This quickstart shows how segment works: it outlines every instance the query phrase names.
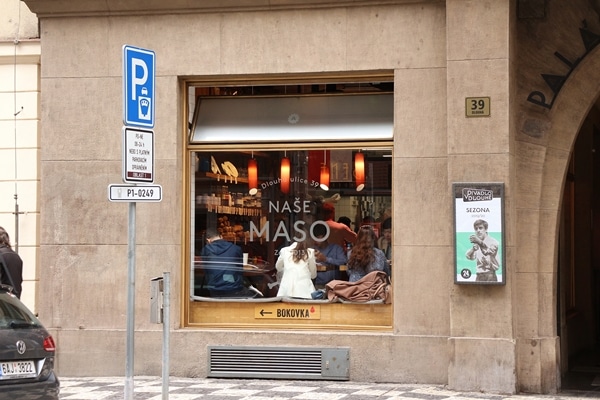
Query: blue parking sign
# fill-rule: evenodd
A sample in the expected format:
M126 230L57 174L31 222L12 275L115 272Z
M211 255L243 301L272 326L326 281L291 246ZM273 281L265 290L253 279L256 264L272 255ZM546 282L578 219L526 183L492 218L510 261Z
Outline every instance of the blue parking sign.
M153 128L155 123L154 115L155 105L155 55L154 51L123 45L123 90L124 110L123 121L125 125Z

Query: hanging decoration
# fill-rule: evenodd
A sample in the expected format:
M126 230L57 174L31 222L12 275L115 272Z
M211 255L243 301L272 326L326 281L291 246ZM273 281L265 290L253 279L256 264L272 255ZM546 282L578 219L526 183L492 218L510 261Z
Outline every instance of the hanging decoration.
M355 172L356 190L361 192L365 186L365 174L364 153L359 151L355 154L354 163Z
M330 179L330 172L329 168L327 164L327 152L328 151L324 150L324 161L322 165L321 164L320 177L320 188L326 191L330 190L329 189Z
M249 195L256 195L258 191L258 181L257 162L253 155L252 151L252 157L248 161L248 179Z
M284 156L281 161L280 174L280 179L281 181L280 186L281 192L286 194L289 192L290 182L290 159L288 158L286 153L284 153Z

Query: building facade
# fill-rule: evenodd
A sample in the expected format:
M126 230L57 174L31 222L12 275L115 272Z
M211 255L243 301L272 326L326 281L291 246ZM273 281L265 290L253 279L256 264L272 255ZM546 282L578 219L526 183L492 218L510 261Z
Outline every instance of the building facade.
M267 2L258 1L204 2L121 1L117 3L24 1L39 20L41 44L40 278L39 293L48 299L37 304L42 319L57 339L59 373L66 375L122 374L124 367L132 205L108 200L107 186L122 183L162 185L161 202L138 202L135 207L135 374L160 374L162 328L150 320L150 281L168 271L170 275L170 374L181 376L218 376L216 353L231 348L231 366L244 363L244 352L285 354L291 350L345 351L340 380L445 383L452 389L497 392L555 392L577 354L596 345L599 328L595 214L598 164L593 152L598 139L600 13L594 1L551 2L506 0ZM284 295L277 289L283 278L273 269L284 246L294 242L318 242L318 226L328 225L324 204L335 205L335 217L348 216L352 231L371 230L382 238L386 218L391 217L391 303L330 302ZM219 298L208 251L211 228L246 253L242 269L231 268L220 279L233 286L240 279L262 291L262 298ZM153 50L155 66L125 63L124 46ZM140 107L137 116L149 126L123 128L130 90ZM351 258L332 271L351 275ZM265 369L268 357L259 357L251 365Z
M0 12L2 19L0 26L0 93L2 106L0 112L0 225L9 233L13 249L19 253L24 263L24 277L22 299L32 310L36 310L36 291L39 278L39 197L40 182L39 171L40 145L39 140L40 129L39 125L40 117L40 45L37 20L24 3L16 0L4 0Z

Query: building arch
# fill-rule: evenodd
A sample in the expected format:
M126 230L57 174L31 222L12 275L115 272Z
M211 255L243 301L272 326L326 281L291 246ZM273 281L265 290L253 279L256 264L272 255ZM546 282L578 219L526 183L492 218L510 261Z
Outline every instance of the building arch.
M557 217L561 207L561 200L570 157L574 143L581 127L600 94L600 47L595 47L570 75L557 97L549 118L548 140L542 169L539 204L540 211L547 210L554 211L554 219L542 219L540 225L540 232L553 232L555 246L553 254L553 272L556 273L557 266L556 255L557 251L558 221ZM545 256L540 252L547 252L546 246L539 246L540 254L539 272L547 270Z
M517 175L518 197L521 202L517 206L519 216L534 213L539 222L535 233L518 226L519 237L517 256L517 280L533 282L537 285L537 327L517 323L522 350L534 343L537 338L548 338L549 342L541 346L538 350L520 354L540 354L550 348L555 348L554 361L544 361L543 357L533 360L522 357L519 363L522 372L532 367L529 363L539 363L540 380L538 390L542 392L552 392L554 388L560 388L560 374L565 372L566 362L560 359L568 355L560 336L559 319L559 252L560 244L559 237L562 202L570 160L577 137L584 122L596 103L600 93L600 47L596 47L582 59L561 88L545 121L539 123L546 127L540 138L543 143L540 147L517 139L518 169ZM522 292L532 290L530 286L524 285L520 289L517 304L533 299L530 293ZM521 380L521 390L532 390L537 384ZM524 279L524 273L537 273L537 280ZM517 314L516 319L525 319L533 309ZM536 250L533 254L525 248L534 243ZM537 260L537 265L528 265L532 256ZM531 178L537 168L539 180ZM539 185L539 190L531 191L531 185ZM531 192L537 192L540 197L532 198ZM531 110L525 118L531 117L535 114ZM531 238L524 237L532 232L535 236ZM531 152L536 152L538 157L531 157ZM528 150L519 150L522 144Z

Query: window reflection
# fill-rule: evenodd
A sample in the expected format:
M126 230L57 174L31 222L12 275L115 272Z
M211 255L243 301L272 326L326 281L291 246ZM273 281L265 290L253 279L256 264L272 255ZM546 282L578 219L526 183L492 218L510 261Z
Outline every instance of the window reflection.
M276 300L281 297L294 297L306 299L319 298L319 293L330 280L348 280L347 262L359 228L366 223L370 224L378 238L382 238L382 223L391 216L391 148L354 149L266 150L193 152L193 199L192 244L194 259L192 279L193 295L197 297L226 298L259 298ZM324 190L320 180L323 165L329 169L329 190ZM364 177L360 170L357 184L355 159L364 157ZM297 248L301 249L308 258L294 257L300 254Z

